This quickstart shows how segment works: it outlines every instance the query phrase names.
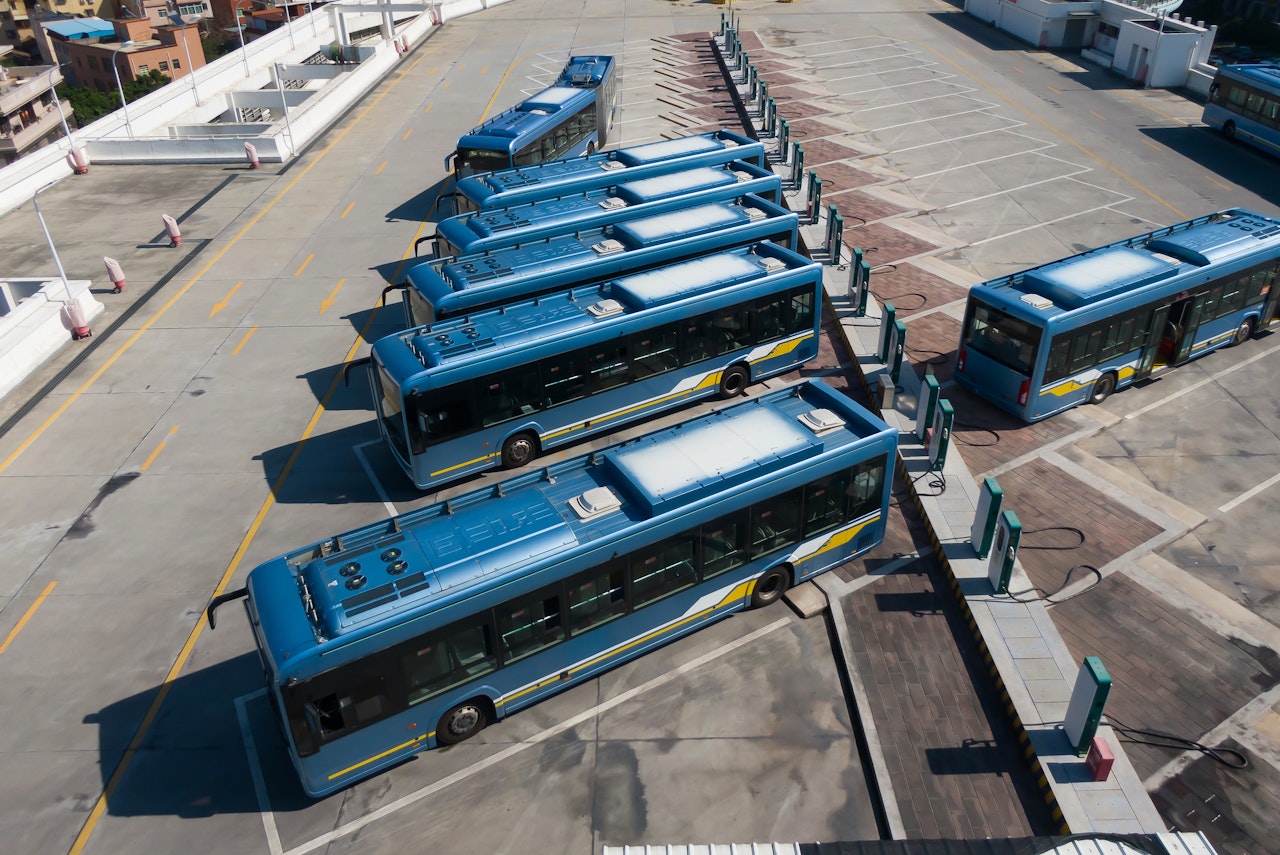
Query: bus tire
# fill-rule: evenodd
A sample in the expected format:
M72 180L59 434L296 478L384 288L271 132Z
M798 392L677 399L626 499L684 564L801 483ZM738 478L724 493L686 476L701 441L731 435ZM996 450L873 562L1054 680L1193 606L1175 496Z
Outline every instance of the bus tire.
M442 746L454 745L472 737L487 725L489 715L487 706L481 699L472 699L454 707L443 715L436 729L436 740Z
M790 576L786 565L777 565L767 570L756 580L751 597L751 608L759 608L772 604L781 598L788 588L790 583Z
M1255 321L1251 318L1241 323L1231 341L1230 346L1236 346L1245 342L1253 335Z
M538 456L539 450L536 438L528 432L520 432L506 439L503 444L501 452L501 461L503 468L508 469L516 468L526 465Z
M1235 139L1236 133L1236 126L1234 121L1227 121L1223 126L1222 131L1223 135L1229 140Z
M1099 377L1094 384L1088 400L1092 404L1100 404L1114 392L1117 380L1115 374L1108 372Z
M749 384L749 376L747 370L739 365L733 365L723 370L720 382L718 396L722 399L729 399L741 395Z

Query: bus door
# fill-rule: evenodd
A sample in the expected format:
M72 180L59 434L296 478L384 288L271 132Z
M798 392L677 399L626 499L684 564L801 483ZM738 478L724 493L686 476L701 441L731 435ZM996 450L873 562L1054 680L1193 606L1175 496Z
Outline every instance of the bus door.
M1280 276L1272 273L1269 288L1263 310L1260 326L1265 328L1280 318Z
M1188 361L1200 320L1201 311L1207 291L1174 302L1169 317L1174 336L1172 365L1180 365Z
M1146 342L1134 377L1135 381L1148 377L1156 366L1162 367L1168 364L1166 348L1165 332L1171 305L1158 306L1153 312ZM1167 350L1172 350L1172 341L1167 343Z

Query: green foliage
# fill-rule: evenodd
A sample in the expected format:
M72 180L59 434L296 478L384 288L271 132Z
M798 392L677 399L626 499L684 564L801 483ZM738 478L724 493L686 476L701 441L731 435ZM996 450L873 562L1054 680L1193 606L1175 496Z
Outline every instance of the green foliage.
M238 39L226 37L218 34L214 34L201 39L202 49L206 63L211 62L239 47Z
M77 124L81 127L120 108L119 93L114 90L107 92L88 87L72 87L63 82L56 87L58 95L70 102ZM142 74L135 80L123 84L126 101L132 102L170 82L170 77L157 70L153 69Z

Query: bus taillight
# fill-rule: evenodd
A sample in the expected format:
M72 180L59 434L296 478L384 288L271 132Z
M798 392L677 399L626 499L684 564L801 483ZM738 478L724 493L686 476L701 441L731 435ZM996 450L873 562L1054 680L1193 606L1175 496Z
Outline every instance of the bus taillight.
M959 349L957 360L957 370L963 371L964 369L967 358L967 348L962 344Z
M1018 405L1025 405L1027 402L1030 386L1030 380L1028 377L1027 379L1023 379L1020 385L1018 397Z

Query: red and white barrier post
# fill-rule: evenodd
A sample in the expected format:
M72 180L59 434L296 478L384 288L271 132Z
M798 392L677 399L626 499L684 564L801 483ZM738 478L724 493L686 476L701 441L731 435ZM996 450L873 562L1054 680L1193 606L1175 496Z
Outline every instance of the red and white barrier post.
M260 164L256 147L250 142L244 142L245 155L251 170L258 169Z
M181 243L181 234L177 221L169 215L165 214L162 217L166 232L171 242L170 247L178 247Z
M69 152L66 159L75 174L82 175L88 173L89 160L87 154L82 150L73 146Z
M114 293L118 294L124 291L126 286L125 276L120 265L115 259L108 257L104 257L103 260L107 273L114 286Z

